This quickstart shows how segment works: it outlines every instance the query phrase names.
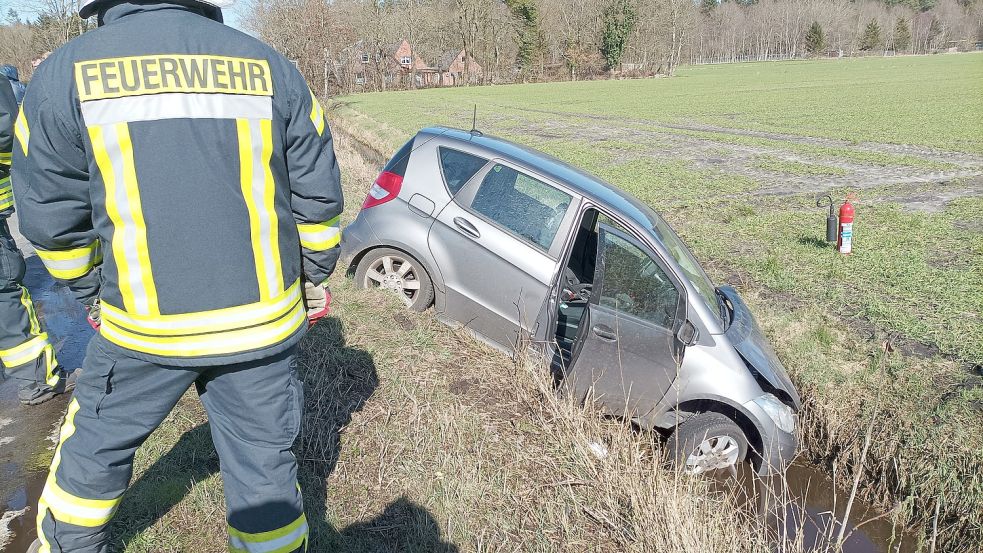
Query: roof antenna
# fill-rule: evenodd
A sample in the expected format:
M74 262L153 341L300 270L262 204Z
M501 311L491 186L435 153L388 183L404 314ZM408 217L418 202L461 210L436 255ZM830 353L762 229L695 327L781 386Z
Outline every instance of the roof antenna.
M471 128L470 134L473 136L483 136L483 133L477 129L477 104L475 104L474 109L472 129Z

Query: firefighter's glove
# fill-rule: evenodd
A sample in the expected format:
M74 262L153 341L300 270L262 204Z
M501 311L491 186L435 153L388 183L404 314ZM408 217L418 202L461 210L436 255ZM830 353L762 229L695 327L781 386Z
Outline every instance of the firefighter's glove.
M312 326L329 314L332 297L330 289L327 284L317 285L305 281L305 296L309 325Z
M98 332L101 326L101 305L98 298L93 304L85 307L87 314L87 321L92 328Z

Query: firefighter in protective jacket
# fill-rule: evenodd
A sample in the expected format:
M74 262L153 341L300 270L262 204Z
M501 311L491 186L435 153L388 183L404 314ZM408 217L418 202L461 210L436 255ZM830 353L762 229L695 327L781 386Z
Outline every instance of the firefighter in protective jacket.
M18 107L12 83L0 76L0 360L9 374L18 384L18 397L21 404L38 405L66 391L67 378L57 362L54 350L35 310L31 296L22 282L28 267L9 230L7 219L14 213L14 202L9 173L18 111Z
M230 552L292 552L306 549L307 527L291 447L301 423L303 390L296 374L295 348L310 323L326 314L330 295L325 284L338 258L343 201L332 139L321 107L296 67L268 46L222 24L221 0L168 0L160 3L83 0L80 16L96 15L100 26L52 54L36 71L24 100L23 131L14 150L14 190L24 236L34 243L51 273L66 282L102 325L89 347L39 505L39 551L105 552L108 526L130 481L134 451L159 424L191 385L195 385L209 417L213 440L219 453L227 507Z

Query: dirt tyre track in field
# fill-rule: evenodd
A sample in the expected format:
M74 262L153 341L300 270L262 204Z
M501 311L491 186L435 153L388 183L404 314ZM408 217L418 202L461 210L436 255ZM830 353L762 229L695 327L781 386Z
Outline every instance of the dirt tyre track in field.
M589 141L603 149L608 142L614 153L613 163L627 163L647 158L657 161L687 159L695 168L715 170L751 178L762 185L752 193L763 196L819 193L839 189L859 190L886 187L897 187L887 200L900 203L911 209L933 212L941 209L951 200L968 195L983 195L983 156L909 145L849 141L700 124L670 124L607 116L577 114L526 108L519 111L556 116L548 121L527 121L517 129L508 129L551 141ZM905 191L906 186L940 185L944 187L935 198L917 190ZM635 144L630 150L622 150L618 144Z

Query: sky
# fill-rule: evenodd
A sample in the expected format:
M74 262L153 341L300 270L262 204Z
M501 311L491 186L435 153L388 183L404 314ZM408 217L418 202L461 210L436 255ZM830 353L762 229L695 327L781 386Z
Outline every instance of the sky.
M225 22L229 25L240 30L244 30L242 27L243 22L249 10L252 0L237 0L236 4L231 8L223 11Z
M41 10L42 2L35 0L0 0L0 15L5 16L9 8L13 8L18 12L22 20L28 19L33 20ZM248 13L253 0L238 0L232 8L224 10L224 14L226 23L235 28L242 30L242 25Z

